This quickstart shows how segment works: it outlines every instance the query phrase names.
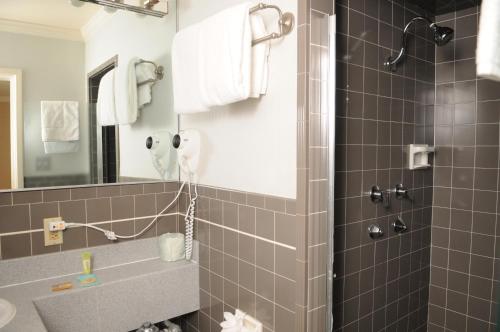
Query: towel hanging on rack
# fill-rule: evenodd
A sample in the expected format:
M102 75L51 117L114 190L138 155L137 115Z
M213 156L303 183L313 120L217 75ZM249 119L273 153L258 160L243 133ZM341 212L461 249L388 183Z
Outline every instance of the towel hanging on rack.
M260 3L259 4L249 9L250 15L258 11L268 9L273 9L277 11L279 15L278 26L279 24L279 32L275 32L263 37L258 38L252 41L252 46L272 39L277 39L289 34L293 30L295 22L294 14L287 12L283 13L279 7L275 5L271 5Z
M155 84L157 82L162 79L164 75L164 71L163 66L158 65L151 61L140 59L135 65L135 69L137 85L137 100L138 108L141 109L152 102L152 88Z
M214 106L220 106L244 100L253 97L257 98L266 92L267 84L267 67L268 45L267 41L285 36L292 31L294 24L294 16L290 13L283 13L279 7L273 5L259 4L255 7L251 2L246 2L224 10L178 32L174 39L172 49L172 71L174 86L174 110L179 113L193 113L207 111ZM256 12L265 9L275 9L279 15L279 31L267 34L261 17L253 17ZM252 23L263 24L263 29L254 29ZM257 44L265 44L264 49L259 45L259 50L254 50ZM256 61L255 56L263 58Z

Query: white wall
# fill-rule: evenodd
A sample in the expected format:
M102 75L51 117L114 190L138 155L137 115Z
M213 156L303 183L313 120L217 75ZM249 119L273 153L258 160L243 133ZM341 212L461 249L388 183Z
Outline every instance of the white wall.
M173 112L170 53L171 43L176 30L175 2L169 2L170 14L163 18L149 17L124 11L118 11L111 15L100 12L96 19L86 27L85 57L86 61L86 72L89 72L117 54L119 58L119 67L126 68L129 59L136 57L152 61L165 67L165 77L153 87L153 102L142 110L140 117L137 122L129 126L120 126L120 175L127 177L152 178L160 178L152 164L149 152L145 146L146 137L160 130L168 130L174 134L177 133L177 118ZM177 179L177 168L175 168L174 173L169 175L169 179Z
M246 101L215 109L210 112L181 116L181 129L190 128L198 129L203 134L203 141L200 172L200 184L292 198L296 198L296 159L297 94L297 28L281 41L272 42L270 61L270 77L267 95L256 101ZM181 0L179 4L179 29L184 28L229 6L244 2L241 0L219 0L215 1L199 0ZM280 6L283 11L290 11L297 15L297 0L274 0L269 2ZM275 11L269 10L265 14L268 30L276 29L277 16Z
M88 116L85 99L84 48L83 42L56 39L6 32L0 32L0 44L2 48L0 55L0 67L15 68L21 69L23 73L23 103L24 125L24 176L45 176L89 173L89 153ZM36 170L36 157L46 157L41 139L40 100L75 100L80 102L80 140L81 144L79 152L68 154L51 154L51 169L47 171Z

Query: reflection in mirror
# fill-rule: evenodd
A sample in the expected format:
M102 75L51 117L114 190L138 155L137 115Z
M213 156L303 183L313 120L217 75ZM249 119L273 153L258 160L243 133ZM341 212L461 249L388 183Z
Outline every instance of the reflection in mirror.
M0 5L0 43L2 47L0 54L0 190L123 182L150 181L176 179L178 175L168 138L177 132L177 118L172 109L170 45L176 31L175 2L162 0L154 6L154 11L171 13L162 17L141 14L125 10L117 10L87 2L62 0L1 0ZM160 153L145 143L156 137L164 137ZM127 5L145 6L140 0L123 1Z

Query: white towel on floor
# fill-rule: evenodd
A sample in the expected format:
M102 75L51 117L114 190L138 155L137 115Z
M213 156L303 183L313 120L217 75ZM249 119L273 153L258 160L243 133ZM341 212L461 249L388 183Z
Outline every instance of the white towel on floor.
M80 146L80 142L78 141L69 141L67 142L43 142L44 146L44 150L46 154L50 154L71 153L78 152Z
M199 53L199 36L200 24L195 24L179 31L174 38L172 48L172 72L173 82L174 110L178 113L191 113L208 111L210 109L201 101L200 86Z
M114 87L115 79L115 71L116 70L112 69L105 74L101 79L99 84L98 93L97 103L96 108L97 119L98 123L102 126L109 126L119 124L116 116L115 95Z
M500 81L500 0L483 0L481 8L480 20L476 55L477 75L486 78L498 81Z
M79 107L77 101L41 101L41 126L42 140L43 142L56 141L74 141L79 140Z
M139 84L148 80L152 79L156 79L155 66L150 63L139 63L135 65L136 80L138 84ZM145 84L139 85L137 87L137 96L138 108L141 109L143 108L152 101L152 88L154 84L153 82Z
M268 80L268 63L270 48L269 42L267 41L254 45L252 48L252 76L251 78L252 82L250 94L250 97L254 98L258 98L267 92ZM264 36L268 35L263 18L259 14L255 13L250 16L252 29L252 40L255 40Z

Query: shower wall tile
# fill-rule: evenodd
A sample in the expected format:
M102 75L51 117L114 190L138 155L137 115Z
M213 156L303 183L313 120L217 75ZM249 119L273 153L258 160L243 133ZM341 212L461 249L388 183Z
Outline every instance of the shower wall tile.
M443 167L437 167L435 172L434 205L432 227L431 270L429 300L429 331L494 331L496 326L497 287L500 276L494 272L500 253L495 249L497 237L499 161L498 157L499 137L500 91L496 82L477 78L475 74L475 46L478 24L478 6L467 12L457 12L447 16L443 23L455 29L454 51L436 49L437 60L436 75L437 107L449 109L450 117L438 119L436 111L436 149L435 164Z
M404 168L404 145L434 143L434 106L435 70L445 71L445 67L435 68L434 45L427 30L419 27L413 30L409 42L408 56L395 72L388 72L382 63L400 47L400 38L405 22L422 13L403 5L403 1L339 1L335 1L337 17L337 58L336 125L334 235L334 271L336 275L333 290L333 309L334 331L380 331L385 330L412 331L426 330L427 316L433 174L432 170L409 171ZM373 185L392 190L399 182L409 188L413 201L392 199L390 209L372 203L367 195ZM384 229L384 237L373 241L367 234L368 225L377 223ZM408 226L408 232L398 235L391 230L390 225L399 215ZM439 113L443 122L450 115L443 111ZM455 77L442 77L443 82L451 82ZM321 256L321 242L316 248L316 255ZM451 98L447 90L443 90L442 98ZM443 136L443 140L451 144L452 137ZM317 266L309 264L316 274ZM443 183L448 180L441 176Z

